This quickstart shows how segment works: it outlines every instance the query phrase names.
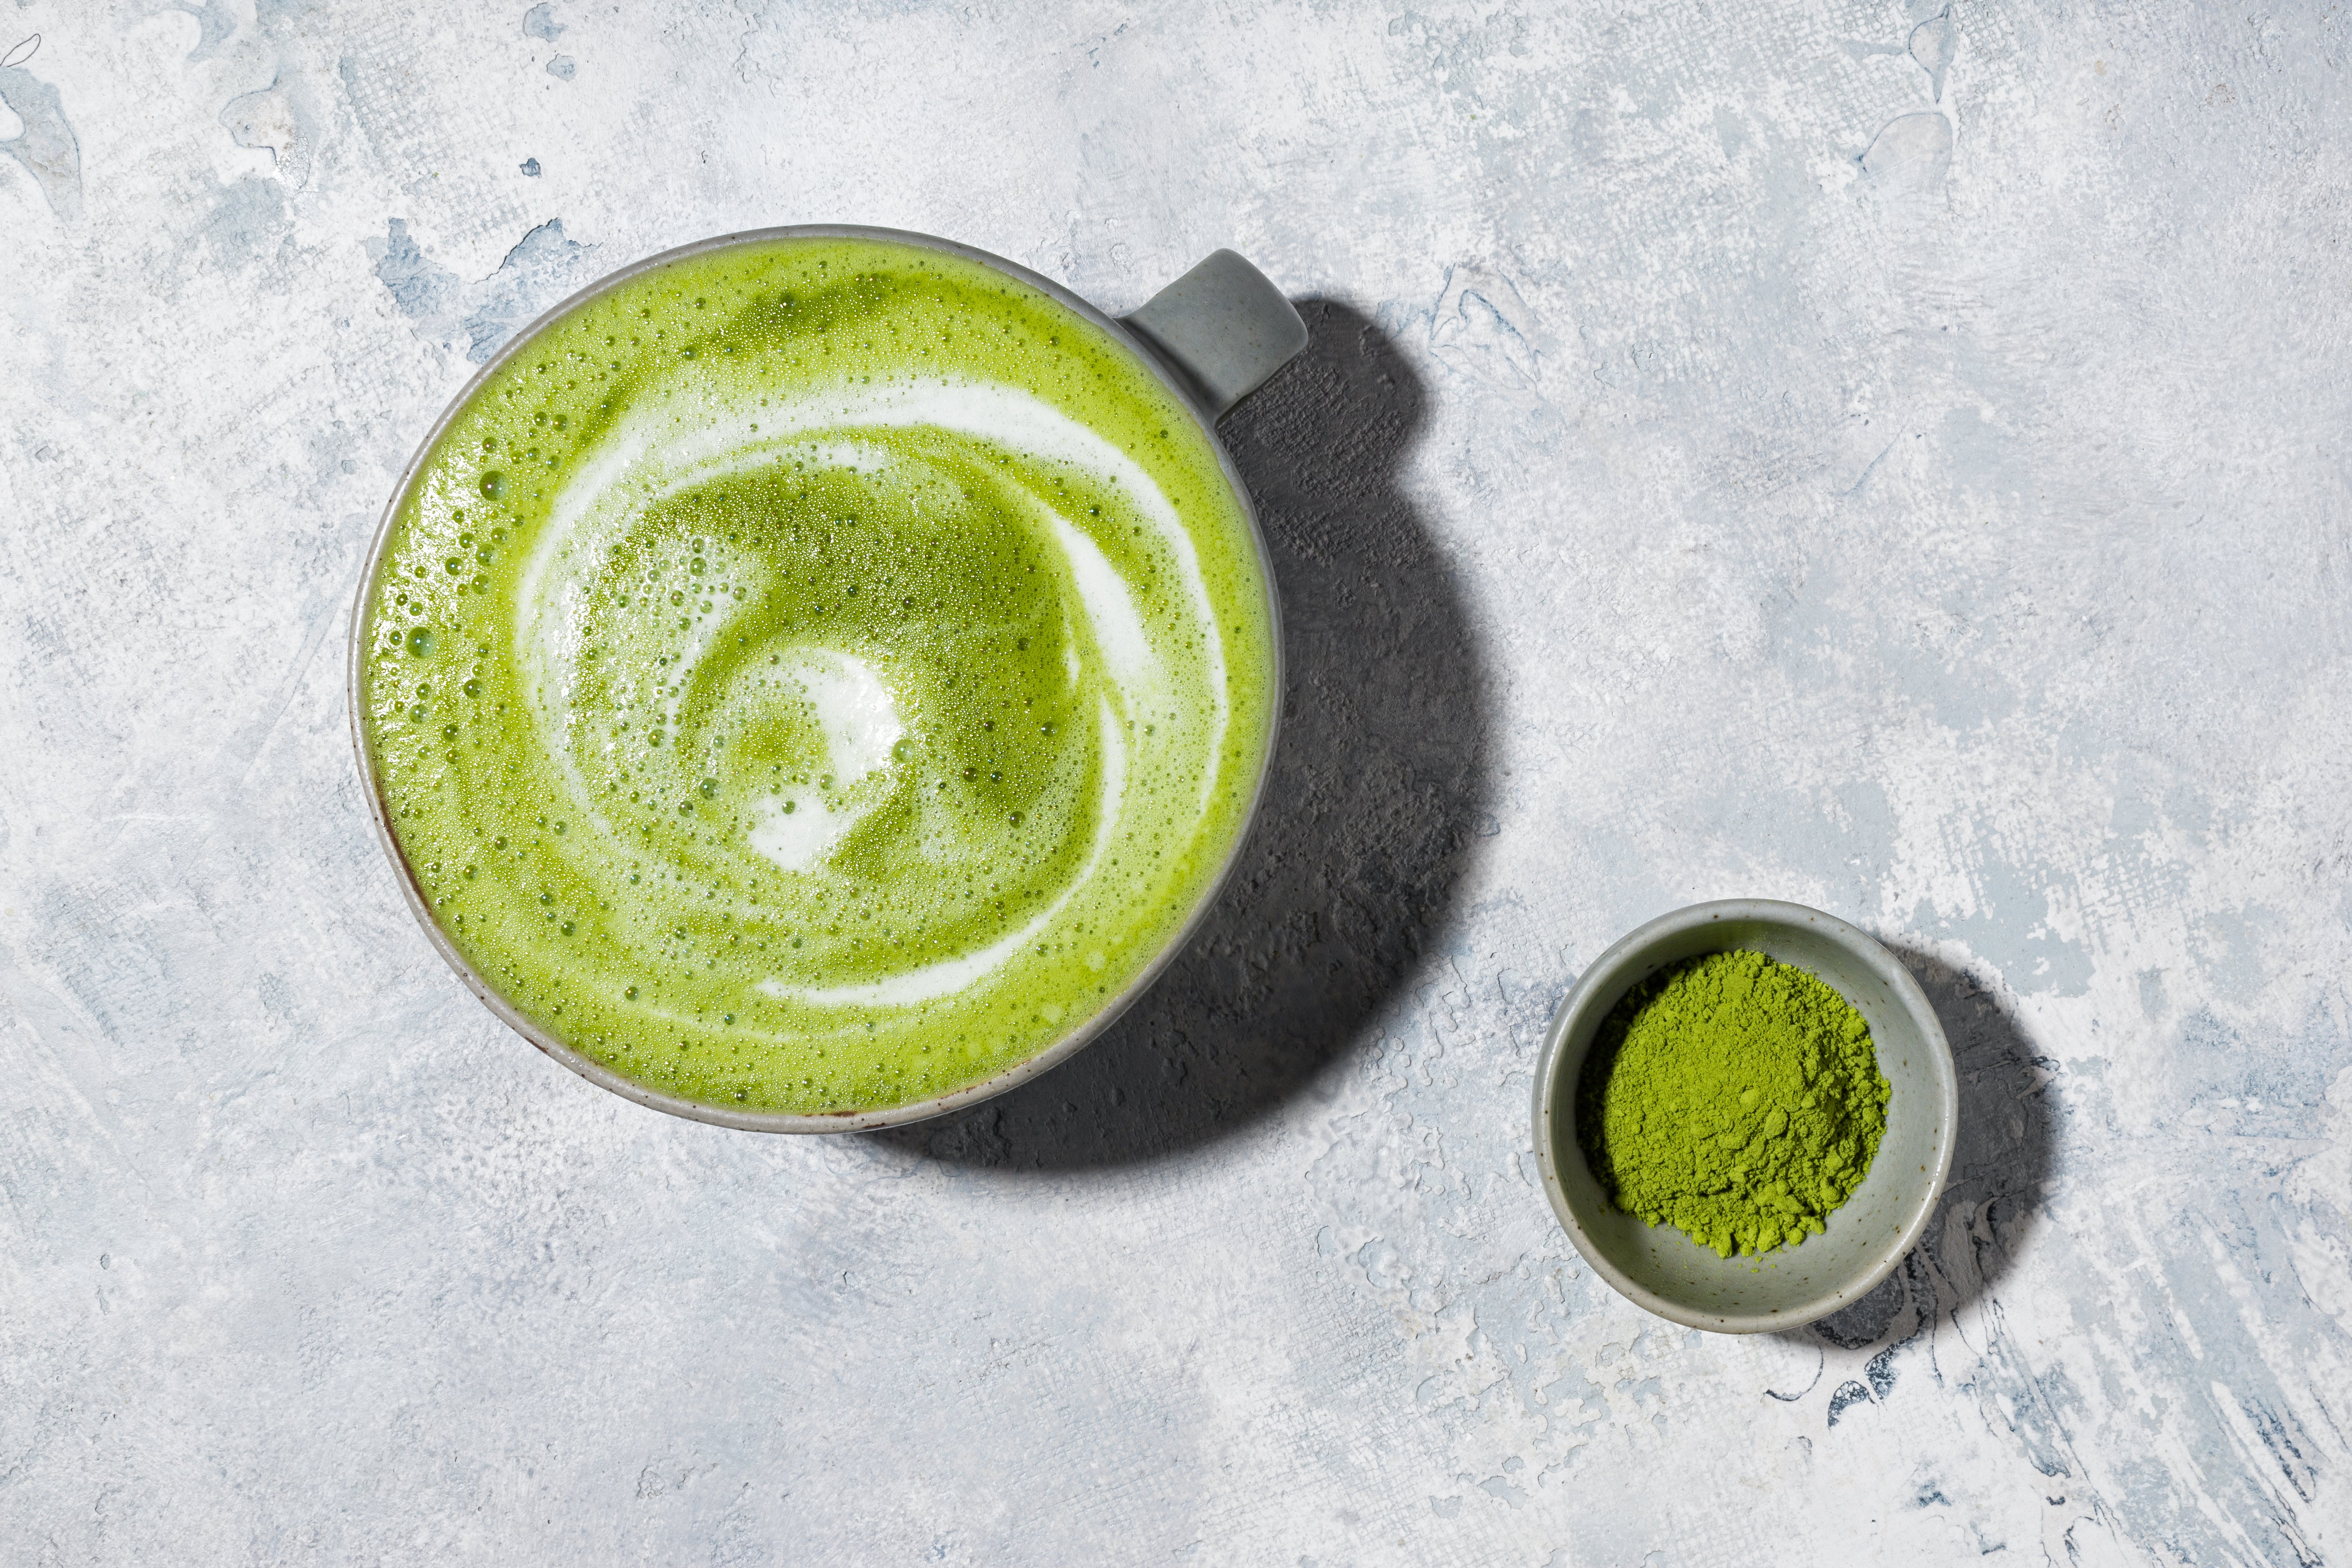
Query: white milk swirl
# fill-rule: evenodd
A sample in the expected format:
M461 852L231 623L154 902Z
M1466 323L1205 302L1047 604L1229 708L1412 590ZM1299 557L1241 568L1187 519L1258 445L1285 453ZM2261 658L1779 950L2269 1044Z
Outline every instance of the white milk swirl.
M1110 442L1022 388L966 380L926 379L835 388L782 399L697 380L659 389L625 412L555 492L512 595L513 632L530 710L549 756L560 760L565 810L617 851L631 842L604 765L626 738L595 731L612 700L586 700L590 660L613 641L609 563L627 552L633 531L662 503L754 470L846 475L887 487L896 469L923 464L943 437L980 466L1009 456L1027 472L1064 468L1120 496L1177 578L1177 599L1188 606L1185 656L1201 673L1178 684L1128 581L1087 529L1034 486L1007 475L997 485L1031 510L1036 534L1059 551L1061 575L1074 589L1102 681L1095 712L1099 751L1084 856L1041 910L990 942L877 976L826 984L825 976L779 972L755 983L764 996L828 1010L902 1007L936 1001L990 980L1051 928L1103 869L1129 804L1130 755L1181 751L1199 771L1198 808L1208 809L1230 720L1223 640L1193 541L1171 502L1143 467ZM795 785L743 795L749 807L734 845L791 879L825 877L830 855L885 796L870 781L892 769L911 723L887 668L856 649L810 642L774 647L763 690L730 707L731 723L757 722L760 702L797 710L822 731L828 790ZM731 585L707 614L672 618L658 603L642 612L633 658L656 649L652 709L678 736L683 698L703 661L731 637L743 604L767 588L779 564L709 539L697 555ZM929 821L932 858L955 853L958 823ZM1073 641L1065 658L1074 681L1085 658ZM736 920L757 921L763 912L739 904Z

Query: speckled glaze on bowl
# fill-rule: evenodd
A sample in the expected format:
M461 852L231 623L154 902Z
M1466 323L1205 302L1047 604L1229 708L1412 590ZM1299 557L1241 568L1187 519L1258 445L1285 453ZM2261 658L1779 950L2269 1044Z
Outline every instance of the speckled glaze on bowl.
M1533 1106L1535 1146L1546 1194L1576 1248L1603 1279L1633 1302L1671 1321L1715 1332L1743 1333L1790 1329L1835 1312L1874 1288L1916 1244L1944 1189L1959 1118L1957 1079L1945 1033L1915 979L1885 946L1862 931L1822 911L1783 901L1735 900L1691 906L1651 921L1617 942L1582 974L1556 1014L1537 1070ZM1703 953L1750 950L1805 970L1839 992L1865 1018L1891 1093L1886 1131L1865 1182L1827 1220L1824 1233L1772 1253L1721 1258L1670 1226L1653 1226L1616 1207L1592 1175L1576 1139L1574 1102L1578 1078L1601 1023L1629 989L1665 967Z

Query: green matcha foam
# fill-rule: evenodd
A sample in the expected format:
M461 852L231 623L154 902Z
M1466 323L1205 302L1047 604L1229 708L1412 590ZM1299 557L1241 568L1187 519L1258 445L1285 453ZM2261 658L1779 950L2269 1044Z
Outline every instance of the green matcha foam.
M865 240L782 239L722 248L655 268L566 314L499 363L457 410L401 498L372 590L362 681L364 727L396 840L443 930L483 979L542 1029L649 1089L733 1109L830 1112L920 1101L991 1077L1068 1033L1130 986L1205 895L1246 820L1276 701L1266 594L1250 527L1200 426L1126 346L1034 289L977 264L917 247Z

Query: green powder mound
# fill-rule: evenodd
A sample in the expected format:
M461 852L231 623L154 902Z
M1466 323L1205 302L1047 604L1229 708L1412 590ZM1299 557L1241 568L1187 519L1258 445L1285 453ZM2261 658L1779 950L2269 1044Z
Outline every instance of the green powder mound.
M509 1005L604 1065L663 1092L728 1108L824 1113L905 1104L984 1080L1061 1037L1129 990L1206 892L1244 826L1275 714L1273 631L1253 532L1208 435L1131 349L1032 287L960 258L880 240L780 239L677 258L569 311L494 369L448 423L401 497L363 621L362 722L401 855L454 945Z
M1667 970L1629 992L1605 1020L1580 1079L1577 1134L1591 1167L1616 1205L1653 1225L1670 1224L1721 1256L1768 1251L1822 1232L1824 1217L1843 1204L1867 1175L1885 1127L1890 1087L1879 1070L1866 1022L1836 991L1807 973L1754 952L1727 952L1702 956Z

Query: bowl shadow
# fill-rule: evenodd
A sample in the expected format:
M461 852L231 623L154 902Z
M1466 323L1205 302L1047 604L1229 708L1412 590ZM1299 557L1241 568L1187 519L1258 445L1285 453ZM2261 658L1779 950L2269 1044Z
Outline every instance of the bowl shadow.
M1079 1170L1153 1159L1226 1137L1277 1113L1405 983L1453 902L1487 795L1491 697L1457 583L1402 484L1404 460L1425 418L1425 391L1381 329L1343 302L1305 300L1308 347L1226 420L1220 432L1256 503L1274 563L1286 639L1283 729L1258 820L1207 921L1158 983L1097 1041L1055 1070L961 1113L862 1136L951 1163L1017 1170Z
M1917 950L1889 941L1886 945L1920 983L1948 1037L1959 1086L1958 1122L1950 1176L1916 1247L1868 1295L1839 1312L1782 1337L1809 1345L1822 1341L1847 1351L1907 1342L1940 1314L1953 1313L1992 1290L2010 1269L2042 1213L2042 1193L2053 1169L2054 1118L2046 1092L2055 1064L2037 1055L2025 1031L2005 1005L2000 988Z

